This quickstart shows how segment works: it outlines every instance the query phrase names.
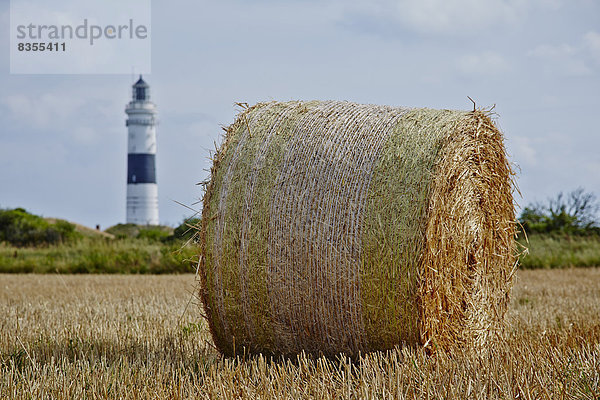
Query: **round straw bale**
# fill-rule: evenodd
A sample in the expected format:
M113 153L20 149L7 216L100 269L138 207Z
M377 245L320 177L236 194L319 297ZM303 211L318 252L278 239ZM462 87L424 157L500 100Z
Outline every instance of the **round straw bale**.
M226 355L257 353L286 356L304 352L331 356L341 353L352 355L407 344L420 344L432 349L460 344L484 345L502 327L516 261L514 246L515 223L512 172L507 160L502 135L485 112L400 108L333 101L266 102L245 109L228 129L216 155L204 196L200 238L200 292L216 347Z

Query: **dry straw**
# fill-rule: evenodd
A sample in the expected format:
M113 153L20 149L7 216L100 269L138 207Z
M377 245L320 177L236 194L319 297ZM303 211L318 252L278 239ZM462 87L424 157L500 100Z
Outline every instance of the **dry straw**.
M502 326L515 267L513 186L502 135L485 112L398 108L331 101L262 103L244 110L227 132L216 154L203 201L200 273L202 298L216 346L227 355L260 352L273 355L292 355L302 351L332 356L342 352L351 355L407 344L420 344L433 349L461 345L484 345Z

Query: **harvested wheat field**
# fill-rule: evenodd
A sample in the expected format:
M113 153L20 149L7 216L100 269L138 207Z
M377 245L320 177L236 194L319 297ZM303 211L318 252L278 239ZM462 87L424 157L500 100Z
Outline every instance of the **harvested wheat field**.
M356 360L300 357L272 362L258 355L236 360L223 358L215 348L208 328L197 306L188 304L193 292L194 276L112 276L0 275L0 399L48 399L100 398L141 399L309 398L320 399L354 398L543 399L599 399L600 392L600 268L582 269L518 271L507 314L509 325L507 339L484 353L468 351L428 355L423 348L414 346L368 354Z
M458 345L485 347L502 329L516 261L512 171L507 159L502 136L488 113L481 111L462 111L402 108L337 101L295 101L263 103L244 109L227 131L215 157L203 201L200 261L201 295L216 346L227 356L242 352L292 356L304 351L317 356L343 353L353 357L375 350L386 350L405 343L422 345L433 351Z

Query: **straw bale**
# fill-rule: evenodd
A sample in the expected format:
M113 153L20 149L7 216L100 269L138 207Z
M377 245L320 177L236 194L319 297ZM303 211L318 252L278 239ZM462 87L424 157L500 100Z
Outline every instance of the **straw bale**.
M515 223L512 174L505 152L502 135L486 112L400 108L333 101L264 102L244 110L227 130L224 140L214 157L211 178L206 187L200 230L200 292L215 344L224 354L261 353L275 355L291 355L303 352L333 356L340 353L351 355L407 344L420 344L432 349L463 345L485 345L502 327L516 261L514 246Z

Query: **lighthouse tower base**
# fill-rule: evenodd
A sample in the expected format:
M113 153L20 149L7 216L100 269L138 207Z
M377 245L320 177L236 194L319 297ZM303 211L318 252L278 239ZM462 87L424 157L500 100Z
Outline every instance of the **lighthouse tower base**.
M158 208L158 188L156 183L141 183L139 184L127 184L127 223L131 223L141 225L159 225Z

